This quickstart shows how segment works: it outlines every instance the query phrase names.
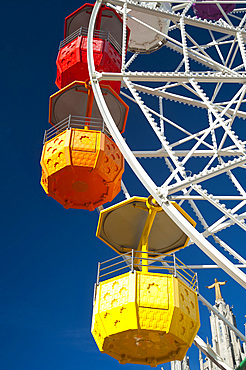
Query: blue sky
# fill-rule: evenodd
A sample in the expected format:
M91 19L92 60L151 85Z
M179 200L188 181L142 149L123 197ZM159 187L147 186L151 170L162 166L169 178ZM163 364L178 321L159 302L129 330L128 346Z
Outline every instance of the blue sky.
M23 4L14 0L10 3L6 2L2 5L1 36L0 46L2 71L1 76L1 160L2 168L1 185L2 205L0 263L0 340L1 346L0 367L4 370L21 370L116 369L123 368L117 361L99 352L90 333L92 307L93 287L96 278L97 262L114 256L114 252L95 237L98 215L97 211L67 210L45 194L39 183L41 170L39 165L44 130L48 128L48 110L49 96L58 90L55 85L56 69L55 63L59 42L63 37L64 18L83 4L79 1L57 1L37 3L27 0ZM243 331L245 311L241 301L244 290L222 271L210 270L199 272L200 292L213 304L215 292L205 289L206 285L212 284L215 277L221 280L228 280L227 286L222 287L222 294L226 301L234 307L239 329ZM138 141L136 141L136 122L129 116L126 136L130 143L136 143L135 149L141 148L140 144L149 141L148 131L138 131ZM209 259L194 245L180 252L179 257L186 263L210 263ZM237 228L225 231L228 243L244 254L245 235ZM126 166L125 178L131 185L131 195L148 195ZM201 306L201 316L204 321L199 333L204 340L210 336L207 310ZM192 363L196 369L197 351L192 350ZM144 366L124 365L124 369L144 369ZM195 111L192 107L187 113L189 118L195 117ZM153 54L151 57L153 69L158 66ZM152 170L157 174L159 170L159 159ZM124 198L120 194L115 200L119 201Z

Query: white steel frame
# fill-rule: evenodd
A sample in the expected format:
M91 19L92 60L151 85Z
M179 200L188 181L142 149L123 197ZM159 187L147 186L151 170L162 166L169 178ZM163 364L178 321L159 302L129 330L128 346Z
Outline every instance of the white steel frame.
M216 0L225 17L217 22L198 19L187 14L193 2L200 3L202 1L172 1L172 12L164 11L155 11L130 0L112 0L106 4L112 7L120 6L123 17L123 56L126 44L126 19L131 16L126 12L131 9L171 20L168 34L164 34L155 29L155 31L166 38L166 47L180 54L180 63L173 72L129 72L128 68L138 55L134 54L128 61L123 57L121 73L96 72L93 57L93 34L97 12L104 1L97 0L91 16L88 33L88 45L87 56L89 73L92 87L97 104L110 133L129 165L146 189L156 200L173 221L179 226L202 251L214 261L215 265L209 268L221 268L245 289L246 287L246 274L239 269L246 266L246 260L216 235L217 232L233 225L238 226L246 232L246 212L238 213L246 204L246 190L233 171L246 169L246 141L238 137L232 129L235 119L246 119L246 113L240 107L246 103L246 53L245 49L246 31L244 27L246 23L246 2L238 1L226 1L222 3L233 3L242 5L229 16L225 14ZM130 149L116 127L102 94L99 83L102 80L122 80L122 86L128 89L121 94L137 105L161 144L161 149L153 151L134 151ZM200 131L193 133L170 119L163 114L162 98L207 110L208 126ZM170 172L162 186L158 186L141 165L137 158L163 158ZM212 195L203 185L204 181L213 179L222 174L226 175L237 191L237 195ZM172 204L171 199L181 203L187 200L204 228L204 232L200 232L194 228L189 223ZM207 223L197 205L199 200L204 200L221 212L222 216L212 224ZM195 174L187 174L186 164L192 158L209 158L203 170ZM205 45L199 44L188 31L189 27L195 27L208 31L212 40ZM238 89L228 101L215 102L224 84L237 84ZM172 143L168 142L164 132L166 123L176 128L184 134L184 138ZM159 112L146 105L142 97L144 93L157 97L159 101ZM211 235L224 250L232 255L241 264L234 264L210 242L206 238ZM203 89L203 84L213 83L215 87L211 98ZM175 87L181 87L194 97L172 92ZM180 144L195 142L189 149L176 149ZM237 201L237 205L230 209L222 202ZM192 64L197 62L202 66L201 71L193 71ZM210 48L215 48L218 58L214 59L209 53ZM130 195L127 188L123 182L122 189L127 199ZM180 39L172 37L172 31L180 31ZM196 339L199 348L205 350L201 338ZM217 130L223 130L223 135L219 141L216 135ZM133 18L148 29L154 29L140 20ZM241 62L235 66L236 55L241 56ZM158 83L160 87L149 87L149 82ZM221 368L229 368L222 361ZM232 144L226 146L227 137ZM228 51L226 56L223 52L225 46ZM227 162L224 157L233 157ZM212 143L206 140L210 135ZM237 25L233 25L233 19L237 21ZM225 35L217 37L218 33ZM202 265L196 268L206 268Z
M163 147L162 151L175 162L176 168L172 172L168 180L159 189L154 182L139 163L134 155L121 136L111 116L107 106L103 98L98 81L103 78L110 78L115 79L115 74L97 73L95 69L93 57L92 46L93 31L96 17L99 8L102 2L100 0L96 2L91 18L88 34L88 66L92 86L98 106L112 136L129 164L142 183L148 191L162 206L164 210L191 239L202 250L220 267L230 275L235 280L244 287L246 287L246 275L241 271L221 253L209 242L205 239L203 235L193 228L169 201L168 196L180 190L184 190L191 187L204 199L208 201L224 213L224 221L230 219L232 224L237 224L245 230L244 217L240 217L220 203L219 198L214 197L207 193L198 183L218 175L223 172L230 172L234 167L243 166L246 162L246 155L243 143L236 139L233 133L225 123L222 117L229 109L233 103L237 103L237 109L233 111L237 116L239 106L238 102L242 102L246 87L245 85L235 94L234 99L229 102L219 115L218 111L218 107L211 103L199 85L200 79L196 80L196 74L190 72L186 73L186 77L203 103L207 108L209 112L214 114L215 119L211 126L202 132L197 133L197 143L190 152L183 153L184 158L181 163L178 158L179 154L174 152L165 138L160 132L147 107L143 104L135 85L131 82L130 73L125 73L123 68L122 74L118 74L120 79L122 79L140 108L159 138ZM233 151L235 156L241 155L233 160L214 167L209 170L205 169L200 173L190 177L186 177L185 171L183 166L193 153L199 157L198 146L208 134L218 126L222 126L227 133L237 145L235 154L234 148L228 148L228 150ZM211 30L217 30L223 28L229 29L230 34L236 35L243 32L246 36L246 31L237 31L231 26L226 25L222 26L208 23L210 22L187 18L187 23L193 24L201 22L203 27L211 27ZM155 72L151 78L151 73L146 74L140 73L137 79L146 81L146 77L151 80L165 81L162 75L166 75L166 81L171 82L167 73L160 74L160 78ZM180 16L164 12L163 17L168 17L176 22L179 20ZM238 81L242 75L235 71L231 71L230 76L233 78L233 82ZM137 8L141 11L146 11L153 14L155 11L140 7L129 3L129 7ZM222 74L214 76L216 83L226 82ZM171 185L170 182L177 174L181 175L176 183ZM229 73L228 69L215 62L215 66ZM180 77L180 73L176 72L178 76L174 77L175 72L168 75L173 76L173 81L179 81L176 77ZM215 155L214 148L211 148L210 152L205 153L212 157ZM120 1L112 1L110 3L119 4L127 4ZM142 153L142 156L151 156L150 153ZM204 73L203 78L205 82L208 74ZM245 191L241 190L241 196L245 197ZM192 200L192 196L188 199Z

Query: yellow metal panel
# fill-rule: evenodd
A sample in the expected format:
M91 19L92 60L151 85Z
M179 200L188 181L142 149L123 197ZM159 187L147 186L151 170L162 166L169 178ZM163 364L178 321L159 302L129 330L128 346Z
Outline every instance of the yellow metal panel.
M185 284L181 281L179 281L179 305L180 309L188 315L194 320L198 320L197 313L197 309L196 305L197 297L196 293Z
M47 170L49 174L50 175L57 171L66 166L66 162L64 150L64 146L66 134L66 130L64 132L56 136L52 139L45 143L44 150L43 161Z
M74 166L76 166L94 168L96 162L97 154L95 153L72 150L72 162Z
M138 274L139 284L138 282L139 296L139 305L143 307L158 308L167 310L169 306L168 284L168 280L166 275L160 275L146 274L140 273L142 274Z
M182 343L187 347L187 351L190 346L191 346L195 336L196 335L199 328L199 323L193 320L187 315L183 313L180 309L181 308L175 308L173 314L173 318L170 330L179 340Z
M101 152L101 157L99 161L98 162L97 167L102 175L104 177L110 182L115 180L119 174L122 174L124 170L124 164L123 157L119 149L113 141L106 136L105 137L103 152Z
M95 131L83 130L77 129L73 129L72 138L71 140L72 158L73 165L83 167L95 168L96 166L100 148L100 139L102 135L101 132Z
M137 279L137 275L136 271L133 273L129 273L129 302L133 302L136 303L136 289Z
M46 178L50 175L49 174L44 161L45 149L46 148L44 144L42 151L41 157L40 164L42 168L42 176ZM42 185L42 180L41 183Z
M106 336L107 338L107 334L106 332L103 324L99 314L93 314L91 331L93 336L100 351L103 351L103 345L105 338Z
M171 312L170 310L163 310L140 307L139 307L138 311L139 319L139 325L141 329L148 330L155 330L168 332L172 317Z
M96 292L96 298L94 302L93 310L92 323L91 328L91 332L97 344L100 351L102 351L104 340L107 335L105 328L98 312L99 308L99 304L100 300L99 299L100 287L97 287Z
M187 349L190 347L198 330L200 325L198 303L197 295L194 291L181 281L177 278L173 278L174 288L175 303L174 304L175 308L173 313L173 317L171 326L170 331L176 335L182 341L187 345Z
M76 150L90 152L96 152L97 146L97 138L100 134L99 132L95 131L84 130L78 129L74 130L73 128L71 144L73 150Z
M128 273L117 278L111 279L109 281L101 283L99 289L99 298L98 311L100 314L101 319L107 332L107 335L111 335L117 333L130 329L137 329L138 326L136 308L136 274Z
M168 280L168 284L169 300L169 309L172 310L173 310L173 308L175 304L174 298L175 290L173 282L173 276L171 275L166 275Z
M100 298L99 311L106 311L115 307L118 307L128 303L129 297L129 274L124 275L117 278L111 279L107 282L105 282L101 283L100 288Z
M118 334L127 330L138 329L138 323L136 311L136 307L134 303L127 303L129 304L122 305L118 307L113 308L113 309L102 312L99 314L103 323L108 337L114 334Z
M42 170L41 183L40 181L41 185L46 193L47 195L48 193L48 180L44 170Z

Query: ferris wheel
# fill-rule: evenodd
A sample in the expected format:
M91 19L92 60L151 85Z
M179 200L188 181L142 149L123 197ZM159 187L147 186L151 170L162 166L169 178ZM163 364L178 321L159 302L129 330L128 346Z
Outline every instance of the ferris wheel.
M92 55L92 33L96 15L101 2L96 2L88 33L88 65L92 87L101 113L113 138L132 170L147 190L169 216L191 239L199 248L236 281L246 288L246 276L235 264L245 265L246 261L223 237L221 230L237 228L246 231L245 219L246 215L245 168L246 159L245 142L245 127L246 59L245 40L246 4L240 1L222 3L191 1L179 2L141 2L113 0L106 4L118 11L123 17L122 48L127 46L127 25L131 31L128 49L133 53L125 58L123 49L121 73L96 72ZM136 106L135 117L139 123L149 125L156 140L148 140L136 147L137 136L129 147L116 127L111 117L98 83L102 80L120 80L123 88L121 93L125 100ZM203 228L199 233L172 204L172 199L182 205L188 204L192 210L192 216ZM143 158L152 161L158 160L158 175L151 172L151 165L144 165ZM127 199L132 191L130 185L123 183L122 187ZM208 236L213 236L214 245L207 240ZM235 265L228 258L229 254L234 257Z
M88 64L92 86L98 106L113 138L136 175L148 191L179 226L213 261L241 285L246 287L246 276L216 247L205 239L212 234L215 242L236 258L239 263L245 264L246 260L217 235L219 231L236 225L246 232L245 217L245 207L246 195L244 187L246 157L244 120L246 116L245 110L246 52L244 43L246 38L245 23L246 19L245 4L240 1L230 2L230 13L226 12L225 4L216 4L220 16L214 20L200 9L201 2L162 2L162 8L156 2L134 2L112 1L108 4L123 16L123 48L126 44L126 28L128 23L131 30L129 48L133 54L127 60L123 57L121 73L96 72L89 41ZM97 82L102 80L114 80L121 81L124 88L122 94L126 101L133 101L138 108L138 120L144 120L151 128L159 143L159 148L154 144L152 150L148 141L148 149L137 150L128 146L116 128ZM174 200L182 204L189 203L198 222L202 224L204 232L198 233L175 209L169 201ZM139 158L161 159L159 173L163 174L162 183L158 186L155 178L140 165ZM96 2L92 16L88 34L90 40L96 15L101 2ZM166 69L154 71L152 65L154 58L161 58ZM139 57L141 69L136 72L134 65ZM203 212L204 203L208 203L211 208L209 212ZM190 106L191 113L186 118L187 106ZM184 105L186 109L182 112L178 103ZM193 119L193 107L198 110ZM179 120L175 117L180 109ZM215 214L217 219L209 218ZM141 36L136 41L136 34ZM166 101L173 103L166 106Z
M197 296L197 278L193 275L176 277L177 268L185 272L189 267L177 267L175 256L171 267L170 254L193 243L241 286L246 288L246 275L239 267L246 264L246 260L227 240L225 231L246 232L246 195L245 184L246 150L245 146L246 90L246 4L241 1L177 1L169 2L112 0L105 2L99 0L94 4L85 4L65 19L65 39L61 42L57 60L57 85L60 90L51 96L49 120L53 127L46 131L41 161L42 171L41 183L45 191L65 207L100 211L97 236L117 252L131 270L129 275L119 275L100 283L101 271L99 267L94 299L92 333L100 350L114 357L121 363L156 364L182 359L193 341L222 368L229 369L223 361L206 352L206 344L196 335L199 328L199 318ZM124 178L124 158L150 197L141 198ZM172 275L149 273L149 264L160 262ZM126 200L104 210L102 205L113 200L121 188ZM246 339L231 323L220 315L221 320L242 339ZM220 314L199 294L199 298L215 315ZM184 305L180 308L175 302L177 295ZM196 265L201 270L205 265ZM188 257L192 266L192 256Z

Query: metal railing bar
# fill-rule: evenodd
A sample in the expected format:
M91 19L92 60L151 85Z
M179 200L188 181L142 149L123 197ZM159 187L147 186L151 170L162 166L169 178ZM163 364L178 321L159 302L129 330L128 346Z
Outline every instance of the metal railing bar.
M187 277L183 275L178 272L176 273L185 280L190 283L190 279L189 281Z
M49 140L53 137L59 134L67 129L74 128L79 128L84 129L86 125L87 126L92 130L96 130L107 133L110 137L110 134L103 120L99 118L89 118L81 116L75 116L71 115L71 117L68 117L64 119L49 129L45 131L44 136L44 142L48 141Z
M105 276L110 275L116 272L121 270L126 269L130 270L128 266L124 266L124 267L114 270L111 272L106 273L100 276L101 278Z
M76 123L77 122L85 121L87 123L89 122L91 124L101 124L104 122L101 120L97 120L99 121L94 120L90 119L92 120L86 119L88 118L81 120L83 119L79 119L79 117L77 118L72 118L71 121L72 122Z
M82 117L86 119L87 120L102 121L102 118L92 117L80 116L74 115L70 115L74 118L81 118Z
M164 261L158 260L154 257L146 257L148 258L142 257L144 258L140 257L133 257L136 259L140 259L138 258L143 259L148 259L148 261L158 262L160 263ZM173 263L173 261L163 260L166 262ZM136 252L139 254L144 254L141 252Z
M152 264L151 268L149 265L148 268L150 270L158 270L156 269L161 270L174 270L174 267L173 266L169 267L159 266L153 266Z
M181 261L176 257L176 259L179 263L185 267L185 269L190 271L195 275L196 274L193 270L189 268Z
M187 284L187 280L183 277L182 276L182 275L177 274L177 275L181 281L182 281L186 284ZM191 285L189 281L188 280L188 284L191 288ZM196 290L195 288L194 290Z
M150 251L152 252L145 252L133 250L139 253L147 253L145 254L150 253L152 255L156 255L162 257L162 258L166 256L171 257L171 254L165 254L158 252Z
M184 273L192 278L197 274L193 271L187 268L185 267L187 266L182 266L182 267L178 265L177 264L177 269L184 271L182 272Z
M160 262L166 262L173 263L173 262L171 259L170 261L166 260L162 261L160 260L156 260L156 258L152 257L146 257L148 258L143 257L143 258L140 259L146 259L150 261L158 262L162 263ZM141 253L143 252L136 252L139 253L143 254L146 252ZM134 257L138 259L140 257ZM147 251L146 253L148 253Z
M77 119L71 119L71 123L78 124L79 122L83 124L84 125L89 125L87 124L94 125L95 127L99 127L98 126L103 124L103 122L101 121L95 122L97 121L91 121L84 119L80 119L80 121L78 117Z
M151 271L167 271L175 277L177 277L190 286L193 290L198 291L198 286L197 275L182 262L173 255L174 258L170 261L170 260L163 259L162 261L152 257L138 257L134 256L135 253L142 254L149 254L146 252L140 252L133 249L123 255L124 257L128 256L128 260L132 262L121 267L115 269L115 267L127 262L124 260L119 260L122 256L117 256L110 259L101 263L100 266L98 279L103 278L107 276L112 275L119 271L124 270L133 272L136 269L141 271L142 267L142 262L143 260L152 261L159 264L149 264L148 268L150 272ZM162 254L157 252L153 255L160 255ZM108 271L106 272L102 274L102 271ZM180 265L176 262L179 261ZM106 267L102 267L103 264ZM138 263L134 262L141 261ZM171 255L168 256L171 257ZM165 262L165 264L162 263Z
M162 265L148 265L148 268L149 270L154 269L174 269L174 266L172 266L166 265L168 266Z
M101 30L94 30L93 37L94 38L98 38L106 40L110 42L112 46L116 49L117 52L121 55L122 52L121 47L119 44L112 35L108 32ZM82 26L64 39L60 42L59 46L59 50L78 37L87 37L88 33L88 28Z
M134 273L134 251L132 248L131 255L131 273Z
M178 271L179 274L183 276L184 276L188 275L187 280L189 276L191 280L192 278L193 280L193 276L192 276L188 274L185 275L186 271L182 270L180 271L183 271L184 275ZM180 270L180 269L179 268L179 270Z
M98 285L100 280L100 275L99 277L100 273L100 267L101 263L99 261L97 271L97 280L96 284Z
M46 130L47 131L47 135L48 134L59 131L60 130L67 126L67 122L66 124L62 124L59 128L54 128Z
M120 256L117 256L102 262L101 261L101 265L116 259L121 258L122 258L121 254ZM123 255L127 255L131 253L132 252L128 252Z
M66 122L67 123L63 123L63 124L58 127L60 128L55 128L47 130L48 133L51 133L56 132L63 129L67 126L68 123Z
M192 276L188 274L186 274L186 271L182 270L181 270L183 273L180 272L180 269L177 270L179 270L178 273L183 276L186 276L188 280L189 279L191 281L193 281L194 277L194 275Z
M115 263L109 266L107 266L103 268L100 269L100 271L102 271L114 266L116 266L120 264L125 263L125 261L121 261L116 263Z

